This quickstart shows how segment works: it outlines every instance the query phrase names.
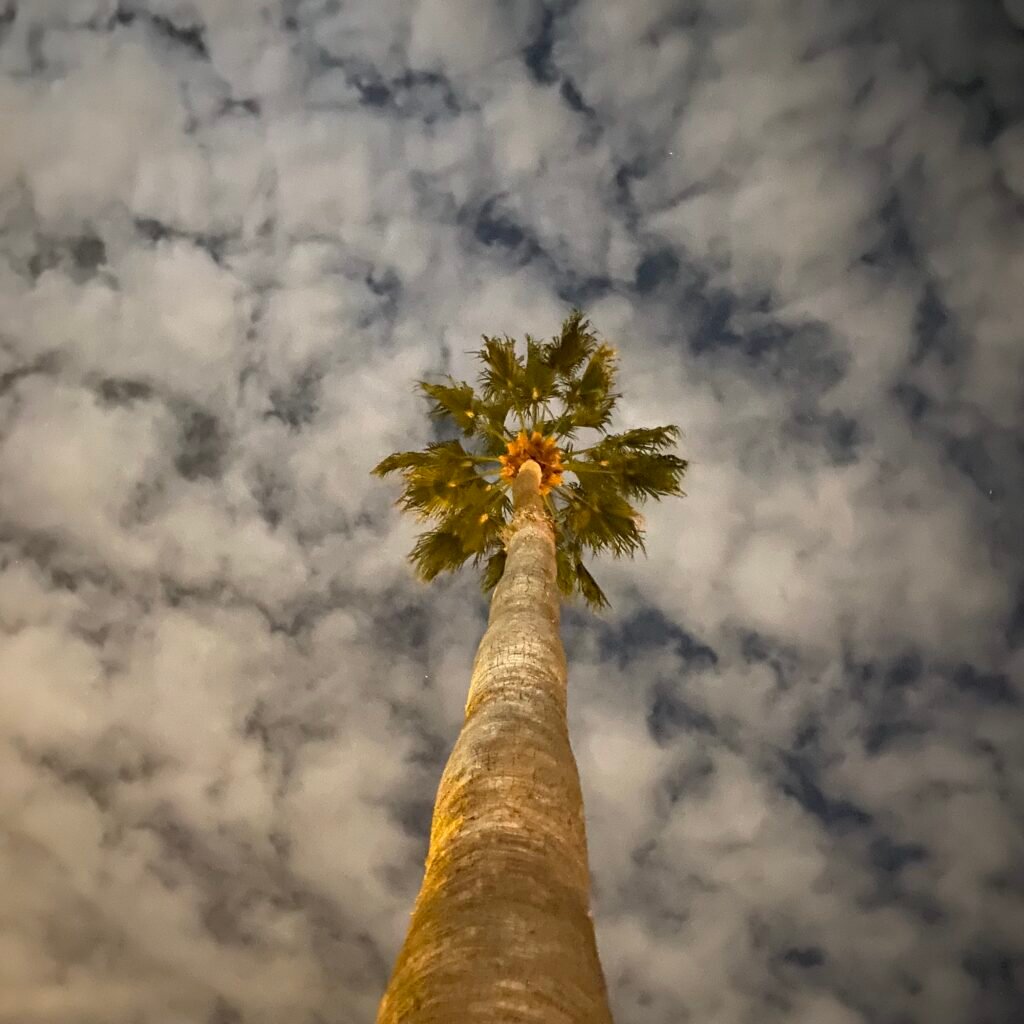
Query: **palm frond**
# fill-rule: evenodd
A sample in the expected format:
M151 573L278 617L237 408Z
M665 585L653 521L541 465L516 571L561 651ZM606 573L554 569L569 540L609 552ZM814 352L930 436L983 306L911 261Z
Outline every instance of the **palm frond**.
M413 451L394 453L384 458L371 470L372 474L382 478L394 472L412 469L423 465L429 460L430 456L428 452L422 451Z
M511 396L499 394L482 402L480 406L479 418L482 428L483 451L491 455L499 455L504 452L509 432L506 427L506 421L513 404Z
M460 568L473 554L465 550L459 537L452 533L438 530L432 530L419 535L409 556L418 577L425 582L430 582L443 572L453 572Z
M556 372L545 360L545 346L527 335L527 353L523 379L524 392L523 397L532 409L549 402L556 397Z
M480 375L480 379L485 399L492 401L500 397L513 399L522 394L524 369L516 353L514 340L507 337L501 339L483 336L484 345L477 355L484 367Z
M617 357L614 349L607 345L599 345L590 357L581 375L567 383L561 395L574 428L589 428L601 430L607 425L620 395L613 391L617 370Z
M559 518L581 546L597 553L606 551L619 558L644 549L639 513L613 484L591 481L588 486L581 483L569 484L563 488L567 500Z
M559 533L556 548L556 575L558 588L563 597L570 599L578 595L582 596L587 605L597 611L609 606L608 600L599 586L583 564L580 545L577 539L572 537L564 527Z
M477 469L477 458L465 449L460 441L456 440L432 442L420 453L398 453L382 461L376 468L379 475L398 470L402 473L404 486L397 503L404 510L413 512L420 518L441 518L448 514L456 500L455 491L481 479Z
M557 376L567 379L571 378L593 352L597 344L596 337L589 331L590 325L580 310L574 309L570 315L563 323L561 333L544 347L543 357L545 362Z
M507 556L506 550L502 548L489 557L486 562L481 578L481 586L484 593L488 593L495 588L503 575Z
M590 608L596 611L609 607L609 602L603 591L581 561L577 561L575 567L577 583L577 588Z
M439 529L458 535L465 549L476 556L500 541L501 532L510 511L510 501L507 491L478 477L476 480L459 488L453 500L449 503L440 517Z
M535 428L544 435L549 435L561 440L571 441L578 434L579 428L574 422L572 412L564 411L556 416L551 416L537 420Z
M438 383L420 381L417 386L430 405L430 416L455 426L466 440L435 441L419 452L397 452L381 460L371 472L381 477L399 472L403 485L397 504L433 526L419 535L409 557L419 577L428 580L470 562L480 570L485 592L497 585L505 569L505 530L513 514L509 485L527 456L542 465L543 503L555 529L557 584L564 597L580 596L593 609L607 608L607 598L584 563L584 555L608 553L617 558L643 551L643 525L637 506L644 500L682 494L680 484L689 464L672 451L680 435L677 426L636 428L612 434L607 431L619 396L615 389L618 362L614 349L600 341L577 309L562 324L561 333L544 344L526 334L524 356L517 355L515 339L485 337L477 354L481 367L476 387L448 376ZM577 438L586 429L597 430L600 438L586 448ZM576 476L566 483L563 471Z
M564 527L558 530L556 549L556 583L561 594L568 599L578 590L575 565L581 555L579 546Z
M679 428L674 425L650 428L635 428L616 434L608 434L598 443L603 446L612 446L617 450L648 453L663 451L677 443L680 435Z
M612 444L601 443L594 446L585 456L568 459L564 465L586 486L613 486L629 498L659 500L665 496L682 496L681 481L688 466L687 461L669 453L630 452Z
M447 385L418 381L417 386L430 402L430 414L432 418L440 420L449 419L466 436L472 436L477 430L477 417L479 402L472 386L465 382L456 381L449 376Z

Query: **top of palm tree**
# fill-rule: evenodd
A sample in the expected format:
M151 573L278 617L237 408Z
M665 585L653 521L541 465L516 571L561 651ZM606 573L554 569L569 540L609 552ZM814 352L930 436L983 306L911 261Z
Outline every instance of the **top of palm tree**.
M405 482L398 505L434 525L419 536L409 557L420 577L429 581L443 571L454 571L469 560L484 567L482 581L485 591L496 585L505 567L504 530L512 515L511 484L522 464L531 458L541 469L540 492L555 529L559 589L566 597L579 593L592 608L605 607L608 601L583 562L584 553L610 552L616 558L643 550L643 527L637 505L647 499L682 494L680 484L688 463L670 451L680 435L677 426L637 428L614 434L607 432L619 395L614 389L617 370L616 350L598 340L581 311L575 309L548 343L526 336L526 355L517 352L515 339L485 337L477 355L482 365L476 386L448 377L442 382L417 381L416 387L430 403L430 415L463 437L434 441L421 451L393 453L372 470L379 477L398 471ZM579 441L583 431L590 431L592 444Z

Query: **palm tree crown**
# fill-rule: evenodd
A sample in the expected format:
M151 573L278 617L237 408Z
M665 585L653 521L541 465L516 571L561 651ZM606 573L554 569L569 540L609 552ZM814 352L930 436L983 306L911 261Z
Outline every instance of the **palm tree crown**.
M504 535L512 514L511 483L521 466L531 458L541 469L540 493L555 530L558 587L565 597L579 593L592 608L607 606L607 598L583 563L584 553L610 552L616 558L643 550L643 527L637 505L647 499L682 494L680 484L688 463L670 451L680 435L675 425L607 432L619 395L614 391L617 368L615 349L599 341L580 310L574 310L551 341L542 343L527 335L525 358L517 352L515 339L485 337L477 355L482 365L476 388L448 376L443 383L417 382L416 387L430 403L430 415L458 437L432 442L422 451L393 453L372 470L378 477L399 471L405 484L398 505L434 525L419 536L409 556L419 577L428 581L469 561L483 568L482 582L485 592L497 585L505 566ZM589 430L594 442L581 448L579 436Z

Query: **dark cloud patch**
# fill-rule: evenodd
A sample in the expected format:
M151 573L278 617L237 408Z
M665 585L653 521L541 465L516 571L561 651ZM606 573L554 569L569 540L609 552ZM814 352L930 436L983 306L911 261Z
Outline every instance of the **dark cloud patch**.
M356 92L362 105L394 117L417 119L428 125L458 115L464 107L450 78L441 71L406 68L399 74L387 75L371 62L359 59L336 57L321 49L317 66L317 70L341 70L346 83Z
M99 770L76 763L61 752L48 752L38 757L38 764L46 772L52 775L63 785L82 792L103 812L111 807L113 790L118 781L116 774L106 770Z
M545 4L536 33L529 43L522 50L523 59L533 79L540 84L550 84L557 80L558 75L552 61L555 33L556 12L553 6Z
M156 244L169 239L184 239L206 252L215 263L221 266L228 239L226 235L188 232L180 230L155 218L136 218L134 222L135 228L139 235L147 241Z
M906 381L901 381L893 387L892 392L893 397L898 405L911 420L920 421L928 412L932 405L932 401L922 389L914 384Z
M337 736L337 723L333 721L319 709L320 714L304 717L298 709L271 705L267 700L257 699L245 718L240 732L244 738L258 742L267 756L273 762L273 769L281 786L287 784L292 777L298 755L303 746L311 742L328 741Z
M369 627L372 635L387 639L390 650L398 650L424 662L431 632L431 621L428 605L421 601L411 601L396 594L377 600L368 611L371 623ZM427 676L423 685L430 688L429 667L425 665L424 672Z
M755 378L767 379L791 389L805 403L828 391L842 379L850 356L842 350L826 324L814 320L792 323L773 317L771 299L765 295L742 298L720 288L705 288L701 275L687 274L686 288L678 303L681 315L689 323L688 342L692 354L718 360L729 359L729 365Z
M996 459L992 450L994 442L998 440L993 432L987 435L980 433L951 438L948 443L947 451L950 462L973 483L980 493L990 499L999 500L1006 497L1008 481L1006 474L1007 468L1013 464L1013 460Z
M762 373L783 384L799 388L803 393L820 394L835 386L842 378L848 357L835 348L829 331L824 325L813 322L795 325L767 320L737 335L736 348ZM733 337L727 333L723 337L727 339Z
M912 705L911 696L922 679L925 667L922 657L917 651L908 651L886 662L849 663L847 670L847 678L853 697L865 711L866 723L862 738L866 752L873 755L879 753L903 737L924 735L929 725Z
M562 97L571 109L592 119L597 117L596 111L585 100L581 92L571 78L566 77L562 81L559 91Z
M243 1024L243 1016L237 1007L222 997L218 997L215 1001L207 1020L207 1024Z
M472 215L472 233L477 242L488 248L505 252L520 264L525 264L542 253L541 247L526 227L517 222L513 215L503 208L505 196L495 195L485 200Z
M443 118L456 116L463 109L456 92L450 80L444 75L435 71L421 71L409 69L388 83L388 106L402 116L419 118L428 124Z
M17 0L4 0L4 3L0 7L0 45L2 45L6 31L16 18L18 11L18 5Z
M657 250L643 257L637 268L635 277L634 286L639 294L646 295L663 286L671 286L676 279L679 271L679 260L671 249L666 248Z
M583 308L595 303L612 291L612 281L605 275L582 275L567 270L556 275L556 294L567 306Z
M0 374L0 397L11 389L21 380L39 374L53 375L59 370L60 360L56 354L47 354L23 365L17 366Z
M311 934L312 947L317 959L327 971L332 972L337 982L356 991L362 991L368 982L379 991L383 989L390 971L390 964L375 940L346 916L337 903L311 891L297 888L294 894L295 904L303 913Z
M696 732L714 734L716 730L713 720L708 715L692 706L678 690L682 688L679 682L673 684L663 680L655 686L646 721L648 730L653 739L661 745L669 744L678 736Z
M919 260L919 255L914 243L904 203L898 192L893 192L884 202L875 223L877 235L874 244L859 258L862 263L885 270L891 270L903 266L916 266Z
M899 843L886 836L881 836L873 839L869 846L870 862L875 869L890 874L898 874L904 867L924 861L928 858L928 852L924 846L918 843Z
M952 676L954 684L961 693L982 704L998 707L1019 707L1021 701L1008 676L1002 673L989 673L980 671L972 665L965 664L957 667Z
M96 235L88 233L69 238L41 237L37 238L34 250L28 259L27 268L29 275L35 280L47 271L57 269L66 273L75 281L80 283L91 279L107 261L106 244Z
M742 630L740 634L740 651L744 659L750 663L760 663L769 666L775 674L778 686L783 689L788 688L797 676L800 668L798 652L794 649L754 630Z
M61 258L59 248L51 244L40 245L28 260L28 270L33 279L38 279L42 274L59 266Z
M691 318L692 326L689 337L689 345L692 352L698 355L713 352L724 347L732 347L741 343L740 337L732 328L731 320L736 304L734 297L722 290L713 291L706 293L694 290L683 296L683 306L692 308L694 312Z
M177 410L179 425L178 451L175 457L175 467L186 480L196 480L201 478L216 479L222 474L229 447L229 436L223 423L219 417L203 409L185 405Z
M857 421L838 410L823 413L815 408L795 410L790 426L790 432L792 436L806 443L812 443L825 449L832 464L842 466L857 462L859 449L867 439L864 430Z
M675 652L688 667L698 670L707 668L717 663L718 657L714 650L689 633L678 624L671 621L659 609L651 607L640 610L613 627L606 625L599 632L599 643L602 658L613 661L621 668L626 667L633 659L658 648L667 647Z
M960 100L965 113L965 130L967 137L982 146L989 146L1006 127L1009 122L1010 114L997 100L986 78L978 76L966 82L951 82L945 85L946 89Z
M119 6L108 23L111 28L132 26L139 23L144 24L156 35L174 46L182 48L196 58L205 60L209 58L209 54L205 39L205 27L200 23L190 23L180 24L168 17L159 14L149 13L145 9L125 6Z
M870 723L865 729L863 735L863 744L867 753L874 755L882 752L901 739L912 736L921 736L927 733L927 727L922 723L913 719L909 714L905 713L902 717L894 719L880 718Z
M204 26L200 24L189 24L179 25L170 19L155 14L152 18L153 27L158 33L176 44L185 48L195 56L204 59L209 56L204 37Z
M809 757L801 754L783 753L780 758L784 770L781 786L782 791L797 802L801 807L820 821L828 830L843 833L870 825L873 816L847 799L829 797L821 785L816 768Z
M258 504L262 519L273 529L279 525L293 502L293 496L290 484L272 467L260 463L254 467L250 484L251 491Z
M139 5L120 5L109 19L108 28L129 27L138 24L143 24L157 36L174 46L182 48L195 58L205 60L209 59L209 53L205 38L205 26L199 22L179 23L171 18L158 13L151 13Z
M223 113L229 113L238 112L255 117L259 117L262 111L262 104L257 98L246 98L244 99L229 99L225 101L223 108Z
M715 770L714 760L708 752L702 749L696 757L687 757L685 761L673 767L659 780L658 789L662 804L670 808L685 797L705 793ZM644 863L643 852L650 847L646 844L634 853L633 859L638 863Z
M125 378L116 378L110 377L100 381L97 388L98 395L103 403L115 406L121 406L130 405L134 402L148 400L154 393L152 386L147 382Z
M930 357L937 358L942 365L951 366L962 354L967 341L960 333L948 307L943 300L938 285L934 282L928 282L920 298L914 319L915 349L912 356L913 364L919 364Z
M293 429L298 429L311 423L316 415L319 405L319 398L322 374L311 367L293 380L288 388L273 388L269 396L271 409L266 415L280 420Z
M825 964L827 958L824 950L816 946L806 946L804 947L791 947L784 952L781 958L784 963L806 969L819 967Z
M433 814L433 797L426 795L417 799L410 799L399 802L395 807L395 817L404 832L417 841L425 853L428 843ZM443 768L443 756L440 763Z
M71 255L76 265L83 270L92 271L106 262L106 248L103 240L94 235L84 235L74 240L71 244Z
M1006 622L1005 633L1007 643L1010 648L1016 650L1024 645L1024 582L1019 582L1016 587L1016 596L1012 610Z
M388 315L392 315L397 311L402 295L402 284L400 276L390 267L381 269L373 268L366 274L365 282L373 294L381 298L385 310Z
M1009 950L980 944L965 953L961 961L961 966L974 982L980 993L975 1020L980 1024L1016 1024L1024 1012L1024 957Z

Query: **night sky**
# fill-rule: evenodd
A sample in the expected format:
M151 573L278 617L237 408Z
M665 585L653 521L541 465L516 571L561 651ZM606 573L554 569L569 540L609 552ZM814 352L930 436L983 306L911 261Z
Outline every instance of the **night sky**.
M432 438L413 380L438 373L472 376L481 333L551 337L575 304L621 353L620 427L679 423L688 497L647 508L648 557L593 567L613 604L605 615L565 609L572 737L585 789L598 942L618 1024L1021 1024L1024 1002L1024 0L0 0L0 1023L12 1024L371 1024L419 887L434 789L458 727L487 605L470 573L424 587L404 561L416 528L392 507L398 485L369 477L378 459Z

